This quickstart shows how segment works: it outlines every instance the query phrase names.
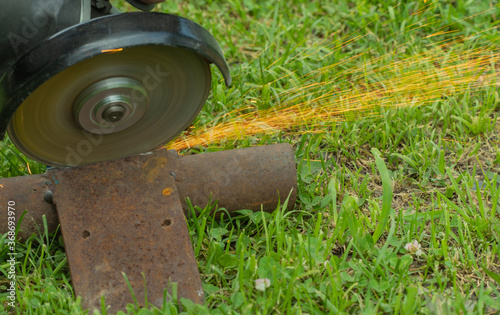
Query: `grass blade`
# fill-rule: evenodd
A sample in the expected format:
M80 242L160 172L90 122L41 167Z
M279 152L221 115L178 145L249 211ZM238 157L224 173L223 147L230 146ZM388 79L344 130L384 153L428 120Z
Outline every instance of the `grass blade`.
M389 172L382 158L379 150L373 147L371 151L374 156L376 165L381 177L383 188L382 207L380 216L378 224L373 235L373 239L376 244L377 241L383 233L386 227L389 220L392 202L393 194L391 181L390 177Z

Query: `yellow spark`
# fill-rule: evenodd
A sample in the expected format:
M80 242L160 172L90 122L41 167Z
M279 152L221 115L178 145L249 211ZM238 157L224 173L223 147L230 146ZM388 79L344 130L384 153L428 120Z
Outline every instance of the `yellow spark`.
M115 49L111 49L101 50L101 53L114 53L118 52L123 51L123 48L119 48Z
M440 31L433 34L429 35L423 38L428 38L440 35L442 35L451 33L458 32L458 30L453 30L451 31L446 31L448 32L442 31Z

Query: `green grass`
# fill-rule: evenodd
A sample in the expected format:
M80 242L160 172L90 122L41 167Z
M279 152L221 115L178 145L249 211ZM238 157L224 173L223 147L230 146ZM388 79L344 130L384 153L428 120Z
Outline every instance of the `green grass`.
M497 81L480 89L470 88L446 93L423 106L403 108L375 107L372 116L347 112L343 118L324 122L320 134L306 125L279 133L226 140L186 151L195 153L283 142L291 143L295 149L298 172L298 197L293 211L284 211L284 204L271 213L241 211L235 217L218 220L208 213L217 209L216 205L207 206L198 217L187 220L206 295L203 307L182 299L183 311L195 314L320 314L324 313L403 314L491 314L500 312L500 245L500 160L498 111L500 107L500 64L497 57L488 71L498 71ZM157 10L186 17L202 25L218 39L232 70L234 82L230 88L224 87L221 75L214 69L211 95L195 124L201 129L235 118L229 112L250 105L256 109L275 108L289 104L312 101L320 95L330 93L336 86L357 88L375 86L390 77L387 72L373 70L401 60L426 53L441 41L450 40L452 44L443 53L443 61L453 53L481 48L489 56L498 55L500 46L499 26L500 12L498 1L403 1L321 1L285 0L263 1L166 1ZM78 314L82 312L80 300L74 298L61 236L44 234L16 243L18 284L16 312L24 314ZM10 177L43 172L45 167L24 157L7 140L0 143L0 177ZM129 314L176 314L181 312L173 301L164 305L163 309L128 307ZM0 292L6 289L7 247L4 236L0 244ZM414 240L421 244L423 255L417 256L405 250L405 245ZM269 278L271 285L263 292L255 290L255 279ZM361 78L348 75L374 61ZM315 82L325 84L311 93L300 88ZM0 293L0 312L7 311L6 293ZM337 65L309 78L305 75L333 64ZM359 35L359 39L342 45L338 44ZM451 32L429 37L438 31ZM359 58L351 58L362 52L366 54Z

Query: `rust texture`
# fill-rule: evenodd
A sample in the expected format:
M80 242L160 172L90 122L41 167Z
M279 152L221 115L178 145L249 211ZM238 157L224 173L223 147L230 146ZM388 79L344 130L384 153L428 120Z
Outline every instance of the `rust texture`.
M170 158L166 166L156 165L149 172L154 176L155 172L170 174L175 178L175 182L184 211L188 212L185 200L188 196L192 203L203 208L209 201L211 196L212 202L217 201L219 207L225 208L229 212L244 209L259 210L272 211L290 195L288 206L291 210L295 202L297 190L297 179L294 155L291 145L286 144L272 145L185 156L179 156L173 151L160 150L145 156L152 161L162 156ZM5 204L9 200L14 200L28 211L22 223L19 235L22 240L39 231L35 226L43 227L42 216L46 215L48 223L49 232L54 232L58 224L54 208L43 199L43 190L47 189L54 180L49 172L46 174L0 179L0 205ZM0 212L0 233L7 233L7 225L2 225L6 220L6 212ZM39 189L33 192L32 188ZM79 193L74 191L74 195Z
M44 231L43 220L43 216L46 216L47 227L49 232L55 231L59 224L56 211L50 201L51 182L45 175L33 175L0 179L0 207L6 211L0 211L0 234L8 233L8 214L6 210L9 202L14 202L15 218L16 225L25 211L18 235L21 239L26 239L34 233L39 235ZM48 202L43 199L46 195Z
M297 187L297 180L295 160L292 147L288 144L273 145L240 149L195 155L181 156L176 160L171 170L175 179L181 197L189 197L193 205L204 207L210 200L217 201L219 207L225 208L230 212L237 210L246 209L260 211L261 207L266 211L274 211L278 205L283 203L290 194L288 209L292 210L296 199ZM184 202L183 207L186 212L188 208Z
M129 280L139 304L144 305L145 286L149 302L158 306L163 304L164 290L169 287L169 282L178 282L178 296L187 298L197 303L203 303L203 290L185 219L174 179L168 172L157 171L164 169L168 163L168 153L159 151L154 158L146 155L133 157L111 162L106 162L70 169L62 169L51 171L54 182L54 202L59 218L75 294L82 297L86 308L99 308L101 296L105 296L111 312L125 309L126 304L134 302L124 278L123 272Z

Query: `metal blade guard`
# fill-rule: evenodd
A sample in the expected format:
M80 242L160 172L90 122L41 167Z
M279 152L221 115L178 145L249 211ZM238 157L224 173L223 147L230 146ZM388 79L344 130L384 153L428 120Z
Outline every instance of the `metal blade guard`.
M213 63L219 68L227 84L232 83L229 70L220 47L211 34L199 25L187 19L163 13L139 12L114 14L111 6L99 9L106 1L20 0L3 7L0 16L0 140L8 133L11 140L24 154L39 162L56 166L73 166L120 158L152 150L170 141L189 126L202 108L209 93L211 78L209 64ZM88 142L99 144L90 148Z

